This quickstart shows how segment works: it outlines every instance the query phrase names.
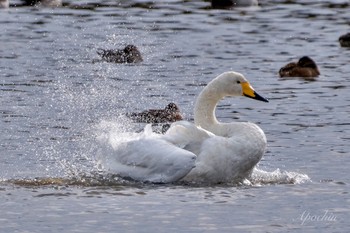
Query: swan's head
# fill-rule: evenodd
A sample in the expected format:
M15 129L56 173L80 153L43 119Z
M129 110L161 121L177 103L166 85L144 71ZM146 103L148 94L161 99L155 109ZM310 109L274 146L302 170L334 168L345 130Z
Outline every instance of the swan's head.
M222 97L229 96L243 96L251 98L257 100L268 102L269 101L265 98L261 96L256 92L255 91L246 78L241 74L233 71L229 71L224 73L220 75L211 82L214 87L215 90L216 88L217 93L221 93Z

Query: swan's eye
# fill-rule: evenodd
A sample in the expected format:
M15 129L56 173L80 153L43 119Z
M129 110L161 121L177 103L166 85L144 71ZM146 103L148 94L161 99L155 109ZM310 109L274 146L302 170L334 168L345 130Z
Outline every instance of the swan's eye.
M240 84L242 82L238 81L237 80L237 84Z

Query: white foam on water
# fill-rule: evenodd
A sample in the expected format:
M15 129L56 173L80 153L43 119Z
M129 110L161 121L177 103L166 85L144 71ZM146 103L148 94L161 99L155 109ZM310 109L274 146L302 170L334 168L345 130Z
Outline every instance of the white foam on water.
M255 168L252 173L251 175L247 180L250 184L255 185L277 184L300 184L306 182L311 181L310 177L306 174L290 171L281 171L279 168L271 172L262 170L258 168Z

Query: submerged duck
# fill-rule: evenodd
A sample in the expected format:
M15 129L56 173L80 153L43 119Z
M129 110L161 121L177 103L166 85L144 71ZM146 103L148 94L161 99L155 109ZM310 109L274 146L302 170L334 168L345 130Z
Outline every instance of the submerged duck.
M350 47L350 33L348 33L339 37L339 42L342 47Z
M9 0L0 0L0 8L9 8Z
M321 74L320 73L316 64L310 57L307 56L301 57L297 63L293 62L289 63L280 69L279 72L280 77L303 77L308 78L312 77L316 77Z
M133 113L126 115L135 121L137 122L146 123L165 123L178 121L183 120L179 107L174 103L170 103L163 109L152 109L144 111L140 113Z
M25 4L31 6L35 6L52 7L61 7L62 5L62 1L60 0L24 0Z
M226 96L243 96L262 101L268 102L268 100L257 94L243 75L233 71L222 73L211 81L202 91L197 98L194 109L194 124L186 121L181 121L173 123L168 131L163 135L153 133L148 124L144 132L135 136L128 140L120 141L120 134L106 140L107 145L103 153L106 157L101 164L104 168L123 177L131 178L138 181L145 181L157 183L166 183L180 181L211 184L223 183L240 182L249 176L256 165L264 155L267 143L264 132L255 124L248 122L219 123L215 115L215 109L218 102Z
M258 0L212 0L211 3L212 8L219 9L228 9L234 7L242 7L253 6L257 6L258 4Z
M128 45L123 49L111 50L99 49L97 50L97 54L101 56L102 60L107 62L122 63L138 63L143 61L141 54L137 47L134 45Z

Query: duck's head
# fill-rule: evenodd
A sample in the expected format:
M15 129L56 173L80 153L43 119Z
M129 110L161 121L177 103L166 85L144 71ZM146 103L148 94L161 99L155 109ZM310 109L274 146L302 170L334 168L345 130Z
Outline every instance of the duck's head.
M221 93L222 98L226 96L243 96L251 98L257 100L268 102L269 101L265 98L261 96L256 92L255 91L246 78L241 74L233 71L229 71L224 73L220 75L207 85L217 93Z
M140 52L136 46L134 45L128 45L124 48L123 52L124 51L126 58L128 63L135 63L142 62L143 60Z
M138 51L137 47L134 45L128 45L124 48L124 52L128 54L134 52L134 51Z
M165 108L165 110L171 112L175 112L180 111L179 107L174 103L173 104L172 102L168 104Z
M317 69L317 65L316 64L311 58L307 56L302 56L304 57L300 58L297 64L298 66L308 68Z

